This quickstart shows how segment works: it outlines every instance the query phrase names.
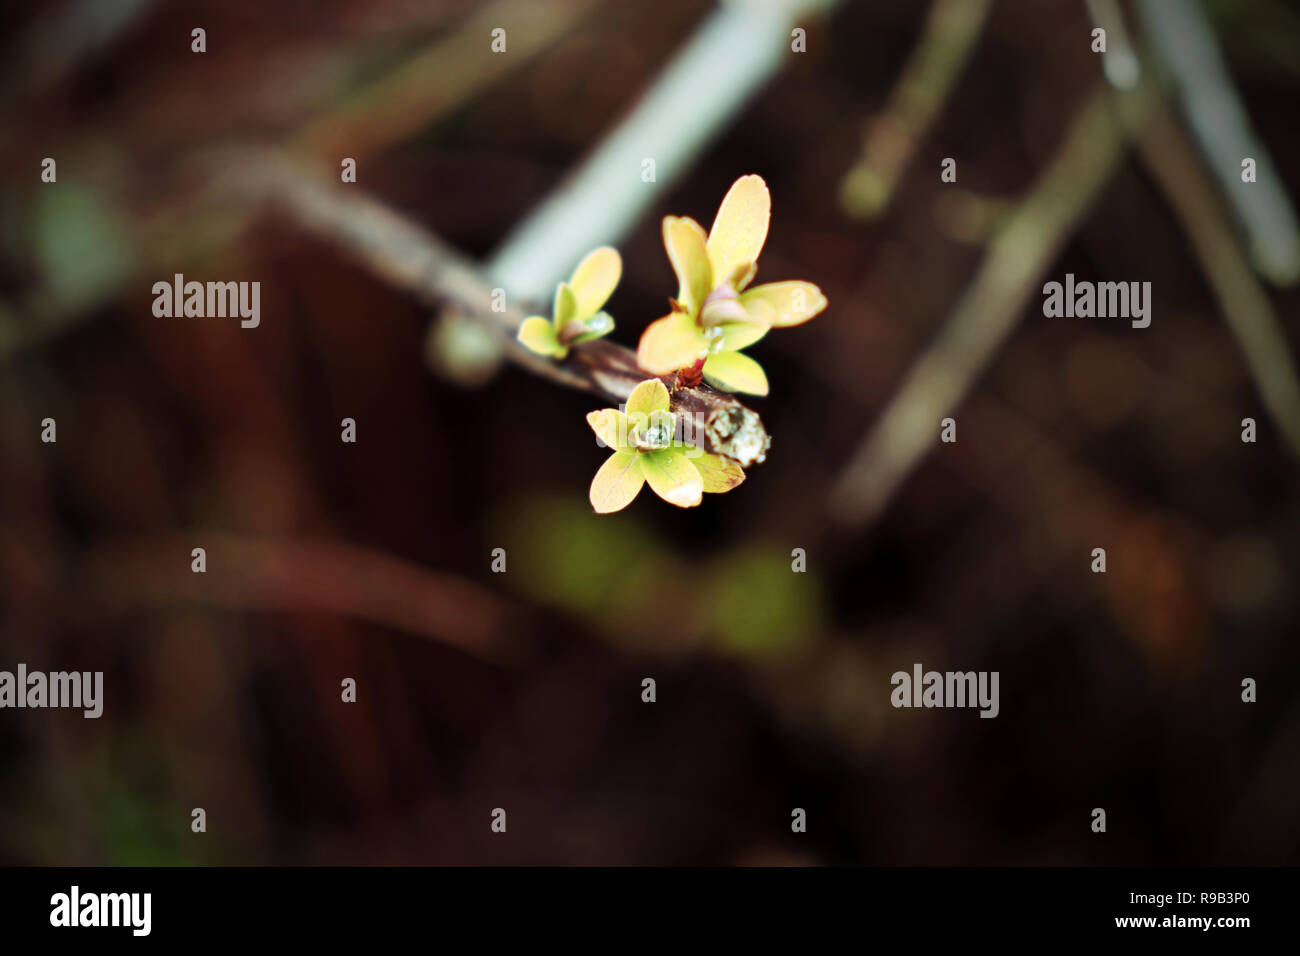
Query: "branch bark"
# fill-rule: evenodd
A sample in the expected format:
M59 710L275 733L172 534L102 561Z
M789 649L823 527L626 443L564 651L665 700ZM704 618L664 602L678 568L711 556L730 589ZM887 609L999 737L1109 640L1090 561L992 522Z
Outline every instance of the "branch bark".
M504 311L493 311L493 287L474 266L428 229L414 223L352 185L343 186L277 153L255 152L221 164L232 173L219 179L213 199L220 203L233 192L257 204L268 203L287 212L301 226L346 250L378 277L431 305L454 304L494 333L506 358L553 383L596 393L616 402L623 402L639 382L654 377L637 366L634 351L602 339L575 348L561 363L532 353L515 341L515 333L524 316L519 308L506 302ZM771 441L758 414L729 395L704 386L674 389L674 375L660 378L671 391L673 411L691 418L687 438L710 452L727 456L745 468L763 461Z

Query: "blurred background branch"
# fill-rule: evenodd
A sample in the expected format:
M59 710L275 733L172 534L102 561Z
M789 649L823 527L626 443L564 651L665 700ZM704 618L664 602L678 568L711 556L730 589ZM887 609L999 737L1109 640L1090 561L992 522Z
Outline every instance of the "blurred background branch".
M1131 90L1138 84L1141 72L1138 56L1128 30L1120 3L1116 0L1085 0L1093 24L1105 31L1106 44L1102 56L1103 73L1112 86L1121 90Z
M831 10L839 0L730 0L717 6L654 80L637 104L566 179L514 229L485 265L486 273L526 302L546 302L556 286L589 250L601 244L618 244L664 190L671 187L712 139L722 132L756 92L791 56L791 29L802 15ZM653 161L653 178L645 181L643 162Z
M928 451L939 441L941 419L953 413L979 374L993 358L1021 318L1041 276L1052 263L1121 162L1129 137L1145 123L1158 93L1149 83L1130 94L1115 93L1104 87L1095 92L1072 123L1062 146L1026 197L1000 228L969 286L945 322L934 343L927 347L836 481L829 505L838 522L857 527L877 516Z
M1138 0L1137 7L1146 25L1149 42L1170 74L1182 109L1206 163L1245 232L1249 254L1257 270L1274 285L1290 285L1300 279L1300 231L1293 206L1268 151L1254 131L1200 3L1183 0ZM1248 157L1256 161L1256 181L1249 185L1242 182L1242 161Z
M492 663L519 663L526 649L509 627L513 609L508 601L467 579L421 567L386 554L336 541L305 538L286 540L246 538L210 529L193 529L180 536L102 546L87 558L84 582L97 611L120 612L178 604L196 604L266 613L273 611L320 612L354 617L435 640ZM187 563L191 547L203 545L209 570L202 575L192 573Z
M361 162L404 141L435 124L503 78L526 67L536 57L575 28L590 12L595 0L492 0L473 9L464 19L373 80L348 92L337 104L330 104L319 116L302 125L294 134L290 146L316 158L337 162L338 157L349 156ZM507 54L486 56L493 30L509 24Z
M1270 415L1275 419L1292 453L1300 457L1300 380L1281 322L1241 248L1214 184L1197 160L1194 146L1168 113L1161 110L1139 141L1140 155L1171 206L1241 350L1252 377ZM1248 191L1255 187L1238 182L1235 188Z
M923 34L909 56L884 112L870 121L865 132L861 154L840 184L840 200L847 214L866 220L880 215L887 206L901 177L905 174L919 146L938 117L977 44L993 0L937 0L931 6L923 28Z

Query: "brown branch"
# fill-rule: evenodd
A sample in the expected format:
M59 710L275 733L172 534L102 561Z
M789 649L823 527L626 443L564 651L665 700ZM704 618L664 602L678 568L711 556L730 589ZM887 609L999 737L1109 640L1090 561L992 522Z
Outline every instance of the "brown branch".
M470 580L430 569L375 551L330 540L245 538L218 531L195 531L189 534L100 547L86 557L84 587L96 607L118 612L131 607L178 603L261 611L322 612L350 616L433 639L494 663L515 663L530 650L510 633L510 604ZM190 548L204 546L209 569L202 576L190 570Z
M353 186L331 181L279 154L256 152L221 164L233 172L218 182L216 199L234 191L258 203L270 203L288 212L299 225L343 248L381 279L431 305L455 305L492 331L507 359L554 383L593 392L616 402L624 401L638 382L654 377L637 366L634 351L602 339L575 348L562 363L536 355L519 345L514 335L525 314L507 301L502 312L494 310L493 284L439 237ZM699 423L699 431L687 433L708 451L723 455L746 467L762 462L771 443L758 414L727 394L702 386L672 390L673 409ZM673 376L661 378L672 389Z

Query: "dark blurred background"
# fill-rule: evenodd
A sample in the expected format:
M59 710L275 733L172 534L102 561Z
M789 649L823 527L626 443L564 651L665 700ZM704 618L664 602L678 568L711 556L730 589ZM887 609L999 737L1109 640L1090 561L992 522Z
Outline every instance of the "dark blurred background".
M770 455L737 491L683 512L644 492L625 513L593 516L586 489L603 457L582 417L611 402L504 365L471 387L437 371L436 309L359 264L344 246L272 207L215 213L201 202L207 174L245 176L233 146L273 146L337 179L339 156L358 158L355 187L482 260L599 145L717 8L703 0L636 2L70 2L4 7L0 294L0 668L104 670L105 712L0 711L0 860L13 864L728 864L1294 864L1300 856L1300 677L1296 458L1277 413L1264 403L1207 255L1256 293L1294 351L1300 296L1292 285L1231 271L1245 248L1226 183L1205 171L1176 93L1160 100L1161 136L1122 147L1022 304L991 303L1017 320L954 408L959 442L929 446L873 512L842 515L834 492L989 255L1096 96L1116 96L1088 42L1094 16L1119 14L1140 49L1143 20L1129 4L974 2L950 37L924 4L855 1L792 16L808 38L696 152L621 241L625 275L609 307L628 346L675 290L658 223L669 212L708 222L735 177L759 172L773 191L773 222L758 281L807 278L828 293L829 310L748 350L767 367L773 395L752 401L774 439ZM1300 191L1300 14L1288 3L1253 0L1201 7L1283 191ZM261 324L155 318L150 287L179 270L189 278L262 281ZM890 675L919 661L929 670L999 670L1002 712L892 709ZM1042 317L1039 287L1063 276L1153 283L1153 323ZM506 27L510 52L492 58L488 29ZM941 158L958 158L958 183L939 182ZM40 182L41 158L57 158L58 183ZM190 573L190 550L207 548L207 574ZM1090 573L1092 548L1107 549L1108 573ZM494 807L507 809L508 834L489 832ZM808 833L790 832L792 808L807 809ZM658 703L641 703L642 678L657 679ZM1259 681L1258 703L1241 703L1243 678ZM340 442L341 418L357 420L357 443ZM44 417L57 419L57 444L39 441ZM1258 443L1240 441L1242 418L1258 421ZM1107 833L1090 831L1092 807L1106 808ZM206 809L207 833L190 832L193 807ZM806 549L808 572L791 573L793 548ZM345 677L358 681L357 703L340 702ZM507 573L491 572L492 549L506 549ZM190 52L196 26L206 29L207 53Z

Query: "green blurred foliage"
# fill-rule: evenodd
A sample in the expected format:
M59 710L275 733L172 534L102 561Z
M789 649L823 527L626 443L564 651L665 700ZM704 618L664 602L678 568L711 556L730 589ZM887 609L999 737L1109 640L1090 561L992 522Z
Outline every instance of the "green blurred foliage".
M189 813L179 809L174 802L149 798L120 786L110 786L99 805L99 821L105 864L117 866L194 866L212 862L203 848L207 835L191 833ZM166 825L163 821L174 821L174 825Z
M716 565L709 573L706 594L710 634L716 635L725 650L745 656L771 655L778 656L806 649L820 632L823 621L822 592L819 580L808 572L792 572L790 555L763 547L734 552Z
M663 650L702 644L723 653L750 657L781 656L810 648L822 631L825 618L823 587L814 573L795 573L786 552L760 545L734 549L707 560L698 560L669 548L645 526L625 513L615 517L594 515L582 498L530 498L512 509L497 522L493 541L504 541L510 559L508 581L533 601L598 622L613 642Z
M131 269L130 244L122 240L125 233L111 204L95 189L72 182L61 182L36 191L33 212L33 249L46 289L58 297L59 306L70 309L90 307L102 300Z

